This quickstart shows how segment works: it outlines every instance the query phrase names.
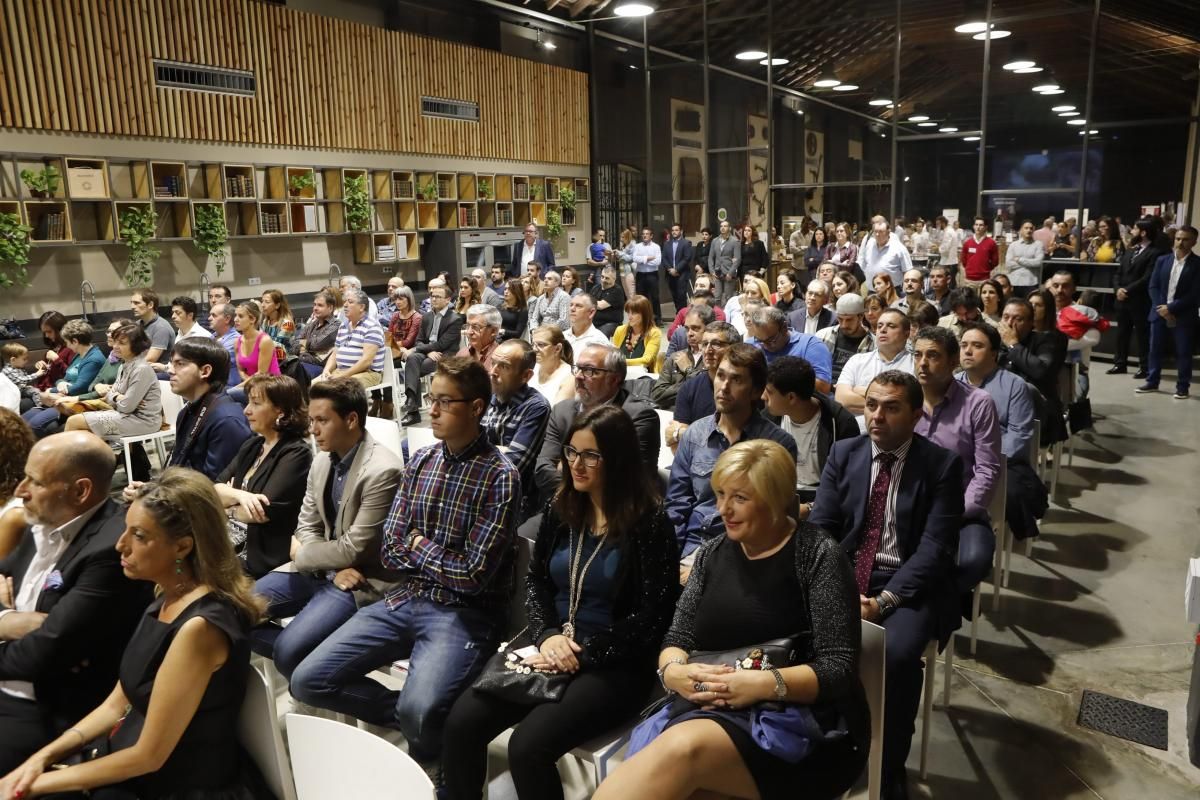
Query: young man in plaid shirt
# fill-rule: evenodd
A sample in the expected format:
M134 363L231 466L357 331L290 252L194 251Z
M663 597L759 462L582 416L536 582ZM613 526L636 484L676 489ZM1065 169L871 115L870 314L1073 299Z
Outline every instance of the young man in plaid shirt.
M431 426L439 443L418 451L408 463L384 529L381 553L382 563L402 576L401 582L380 601L361 609L299 664L292 676L291 692L300 701L353 716L368 723L400 729L409 743L409 753L430 772L440 759L443 722L458 694L472 683L503 634L512 583L516 523L521 497L519 472L489 439L480 422L491 400L490 378L482 366L468 358L452 357L439 360L429 396ZM411 666L403 690L397 693L368 677L372 670L409 657Z

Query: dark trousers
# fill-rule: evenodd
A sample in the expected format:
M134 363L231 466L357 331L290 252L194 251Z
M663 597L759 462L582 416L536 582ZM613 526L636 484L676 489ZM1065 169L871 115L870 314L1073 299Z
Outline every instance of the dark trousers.
M936 609L926 601L910 601L893 612L883 623L886 634L886 665L883 766L885 781L902 772L909 753L922 691L923 664L922 659L924 651L937 632ZM877 570L872 573L868 594L874 597L884 588L894 573Z
M659 295L659 274L657 270L653 272L635 272L635 289L638 294L645 296L650 300L652 307L656 324L661 324L662 316Z
M51 741L55 735L55 727L44 715L36 702L13 697L0 691L0 775L6 775L20 765L34 753Z
M1147 370L1149 361L1149 304L1130 300L1117 305L1116 310L1117 333L1114 366L1123 368L1127 367L1131 341L1136 333L1139 370Z
M1172 328L1168 327L1165 320L1158 318L1150 323L1149 365L1147 379L1148 384L1157 386L1161 380L1163 351L1169 347L1173 347L1178 375L1177 382L1177 391L1187 391L1190 385L1192 370L1192 356L1194 347L1195 331L1195 324L1177 324Z
M667 280L670 293L675 307L676 313L681 309L687 306L688 291L690 287L689 276L686 268L681 267L676 270L679 274L673 277L668 270L667 275Z
M516 704L469 688L459 696L445 724L442 768L449 800L481 799L486 778L486 753L489 742L504 730L520 723L508 742L508 764L520 800L562 800L562 781L555 766L558 759L578 746L633 719L645 703L654 674L648 669L597 669L580 671L570 682L560 702L535 705Z
M436 362L428 358L423 353L409 353L404 363L403 373L406 398L406 405L411 409L420 408L420 394L421 378L425 375L432 374L436 368Z

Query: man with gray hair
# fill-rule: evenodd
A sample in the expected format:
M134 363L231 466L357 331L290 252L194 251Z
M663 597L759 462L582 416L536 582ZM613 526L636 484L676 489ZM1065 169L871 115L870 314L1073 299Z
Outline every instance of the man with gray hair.
M490 373L492 366L492 355L496 347L502 324L501 314L495 307L485 303L471 305L466 311L466 327L468 344L457 352L457 356L469 358L482 364Z
M570 344L573 352L579 352L589 344L609 344L609 340L593 323L593 319L596 313L596 300L590 295L582 292L570 298L568 311L570 325L564 332L564 337Z
M499 308L503 307L504 301L502 294L496 292L488 282L487 277L487 273L481 268L474 268L470 274L470 280L480 294L483 303Z
M569 297L561 288L561 278L557 272L548 271L543 280L543 294L536 298L530 305L528 316L528 331L532 332L542 325L553 324L565 332L569 327Z
M345 275L340 278L339 287L344 299L348 290L352 289L363 290L361 281L358 277L350 275ZM378 319L379 314L379 310L375 301L367 295L364 290L364 296L366 297L368 310L367 315L373 319Z
M804 298L804 306L791 312L789 316L790 325L794 330L812 334L835 323L834 315L827 305L829 301L829 288L823 280L814 279L808 283Z
M213 338L222 345L229 355L231 367L236 364L236 355L237 340L239 335L233 327L234 309L232 303L221 303L211 307L209 318L213 333ZM238 385L242 380L237 368L231 368L227 387Z
M812 366L817 377L816 385L818 392L827 393L831 390L832 364L831 356L825 345L814 335L789 329L787 317L782 310L773 306L764 306L753 310L747 318L749 337L748 342L762 350L768 365L775 358L786 355L803 358Z

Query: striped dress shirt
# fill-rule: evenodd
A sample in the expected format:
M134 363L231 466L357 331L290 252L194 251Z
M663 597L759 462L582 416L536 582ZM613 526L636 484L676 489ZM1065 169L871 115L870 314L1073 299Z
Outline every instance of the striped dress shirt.
M897 570L901 566L902 556L899 546L896 522L896 509L899 485L907 454L911 444L911 438L898 448L890 452L896 459L892 469L885 508L884 519L879 546L875 560L875 567L888 570ZM885 452L872 441L872 463L869 487L873 487L881 466L879 456Z

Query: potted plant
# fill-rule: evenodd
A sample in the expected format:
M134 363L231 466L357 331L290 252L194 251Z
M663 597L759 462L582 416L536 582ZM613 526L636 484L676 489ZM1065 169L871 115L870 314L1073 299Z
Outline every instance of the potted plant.
M157 217L153 209L148 205L143 207L135 206L130 207L121 214L119 221L119 231L121 238L128 249L128 261L124 279L127 285L134 288L150 286L153 282L153 268L160 254L159 250L150 245L155 233Z
M315 188L315 179L312 172L302 172L291 175L288 180L289 192L292 197L300 197L307 190L311 190Z
M365 174L356 176L346 176L344 183L344 203L347 226L351 232L364 232L370 229L371 214L367 186L367 179Z
M193 236L195 247L212 258L218 277L224 270L227 258L225 247L228 239L228 232L223 206L216 204L197 205L195 209L195 226Z
M11 277L5 270L0 270L0 288L8 289L16 285L29 286L28 276L25 266L29 260L31 227L23 224L19 214L14 213L0 212L0 264L7 264L17 268Z
M478 182L478 187L479 198L483 200L492 200L493 192L490 181L482 177Z
M438 188L435 180L431 179L419 186L418 192L422 200L429 201L436 201L438 198Z
M530 185L529 192L531 199L536 201L541 199L543 192L543 185L534 183Z
M47 164L42 170L35 171L27 169L20 171L20 177L34 198L46 198L53 195L57 190L59 185L60 175L53 164Z

